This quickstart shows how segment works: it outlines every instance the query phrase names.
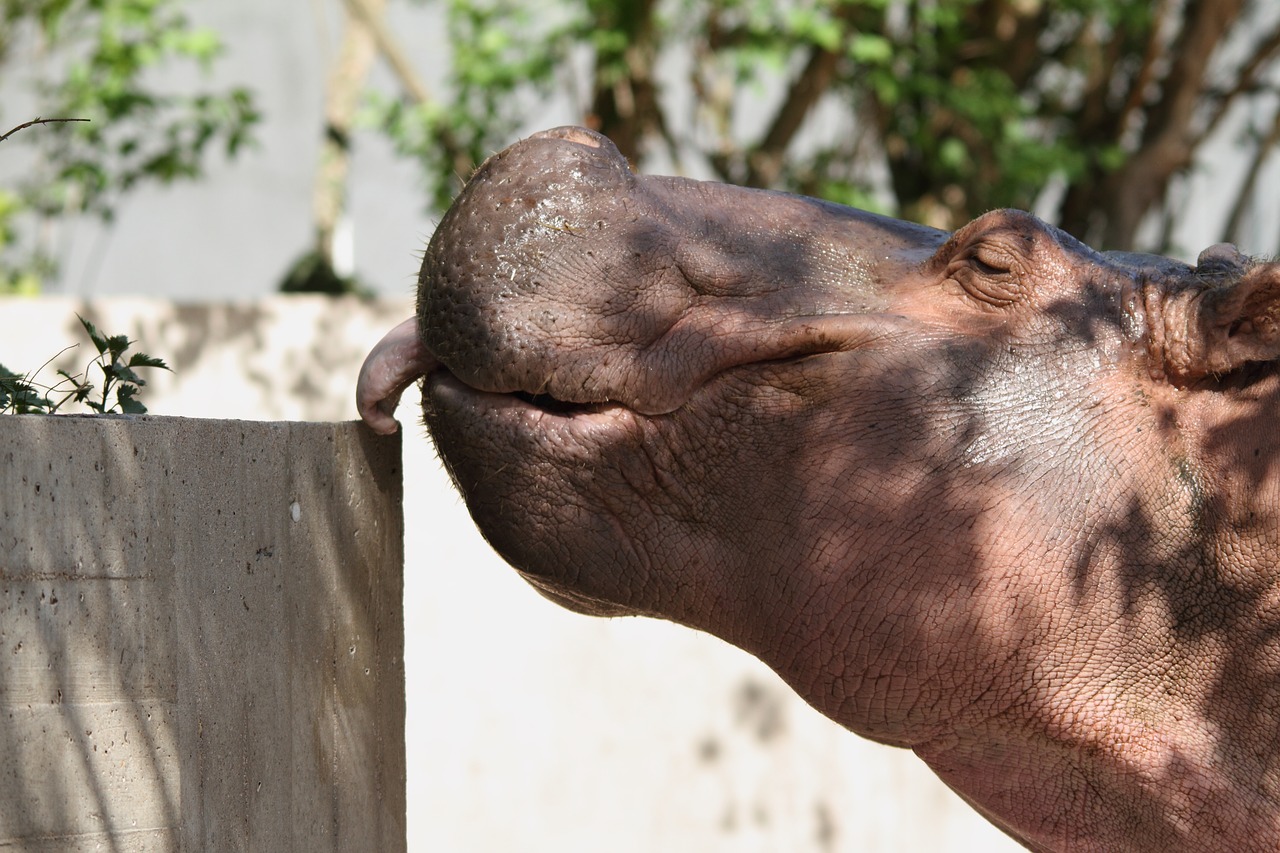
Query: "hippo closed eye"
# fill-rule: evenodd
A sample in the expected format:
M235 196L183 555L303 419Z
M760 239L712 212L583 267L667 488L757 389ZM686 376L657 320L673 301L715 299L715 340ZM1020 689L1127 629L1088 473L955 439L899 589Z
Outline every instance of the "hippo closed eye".
M1154 256L1098 253L1024 212L993 211L951 234L806 198L631 172L609 140L582 129L557 129L522 141L484 163L440 223L423 260L417 318L394 331L365 364L359 405L375 429L395 429L387 399L421 375L426 425L478 525L496 550L550 599L584 613L655 615L711 632L762 658L817 709L862 736L911 749L991 821L1037 850L1257 850L1280 847L1280 437L1275 418L1280 402L1280 270L1216 245L1194 267Z

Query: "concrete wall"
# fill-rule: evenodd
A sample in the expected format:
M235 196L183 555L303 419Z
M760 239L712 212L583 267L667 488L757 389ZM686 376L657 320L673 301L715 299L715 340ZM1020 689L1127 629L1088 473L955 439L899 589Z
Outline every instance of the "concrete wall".
M965 806L909 753L862 741L814 712L756 659L707 635L651 619L590 619L558 609L527 587L482 541L440 467L418 421L416 394L409 392L403 404L406 535L405 611L409 849L434 853L647 851L857 851L861 853L992 851L1020 849ZM137 299L82 303L59 299L0 302L0 362L12 368L37 364L75 336L77 309L109 331L142 339L142 349L175 362L178 375L159 379L147 401L155 412L196 417L341 419L355 417L351 394L362 355L388 327L412 313L409 300L368 303L278 297L246 305L184 306Z
M393 851L405 849L401 475L399 439L380 439L351 423L262 423L172 417L0 417L0 756L0 848L59 851Z

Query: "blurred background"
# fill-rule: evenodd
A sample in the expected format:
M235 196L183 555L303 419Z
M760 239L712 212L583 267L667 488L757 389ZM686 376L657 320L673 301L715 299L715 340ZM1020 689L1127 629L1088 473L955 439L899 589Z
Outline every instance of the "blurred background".
M587 124L609 135L640 170L803 192L951 229L996 206L1030 209L1099 249L1140 249L1187 257L1224 238L1257 255L1280 249L1280 197L1261 190L1278 178L1271 155L1280 136L1275 56L1280 47L1280 7L1260 0L788 0L274 0L6 0L0 25L0 119L6 130L39 117L89 120L28 126L5 140L0 158L0 290L93 296L134 292L184 299L253 297L282 288L408 295L432 222L477 161L533 130L565 123Z
M205 417L346 419L361 355L411 307L419 255L448 200L478 161L533 129L583 123L611 136L637 169L800 192L952 229L995 206L1027 208L1098 248L1155 251L1187 259L1222 239L1260 256L1280 253L1280 208L1274 152L1280 137L1280 5L1260 0L617 0L5 0L0 25L0 365L28 372L82 336L77 311L173 365L143 395L154 413ZM554 609L500 564L474 532L406 402L406 579L410 850L989 850L1012 845L963 806L908 754L867 744L818 717L749 656L680 627L637 620L589 620ZM50 367L86 360L69 353Z

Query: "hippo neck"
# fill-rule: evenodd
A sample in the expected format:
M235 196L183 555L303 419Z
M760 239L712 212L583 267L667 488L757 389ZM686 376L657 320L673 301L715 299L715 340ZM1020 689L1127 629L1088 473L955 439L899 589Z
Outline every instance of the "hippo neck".
M1166 413L1178 431L1170 461L1187 507L1187 522L1181 531L1183 560L1166 568L1171 578L1151 577L1152 585L1167 584L1171 638L1182 656L1186 706L1205 731L1216 732L1215 753L1237 769L1246 765L1257 772L1255 791L1280 807L1280 790L1261 781L1280 779L1280 748L1240 741L1238 735L1264 718L1280 727L1280 605L1280 567L1274 557L1280 547L1280 441L1274 423L1280 408L1280 376L1268 365L1256 365L1228 379L1181 391L1179 405Z
M1051 814L1056 802L1085 804L1041 823L1038 832L1012 831L1025 841L1051 849L1086 826L1112 827L1116 835L1097 834L1100 849L1122 846L1126 828L1177 849L1193 825L1221 825L1223 837L1248 837L1260 845L1277 840L1271 816L1280 811L1280 746L1255 736L1280 727L1280 573L1274 556L1280 548L1280 443L1273 424L1280 407L1280 378L1259 369L1250 377L1189 388L1145 384L1136 409L1124 409L1124 419L1095 423L1090 434L1158 433L1164 437L1159 454L1135 452L1152 444L1124 443L1115 456L1101 446L1088 449L1102 475L1082 491L1057 482L1062 501L1046 504L1063 515L1066 529L1080 534L1063 558L1063 599L1092 616L1067 637L1055 635L1060 621L1052 610L1040 613L1031 636L1014 644L1009 657L1035 660L1021 701L1037 737L1019 740L1026 750L1011 762L1009 750L988 748L1007 737L1004 720L964 721L930 741L910 745L939 775L1000 826L1000 814ZM1078 693L1070 686L1078 661L1040 657L1038 650L1066 647L1125 672L1101 692ZM1158 819L1170 813L1187 817L1187 827Z
M1280 538L1280 483L1274 473L1280 466L1280 436L1275 427L1280 408L1280 375L1269 365L1256 365L1234 378L1183 392L1184 402L1172 412L1186 448L1186 476L1195 480L1199 505L1208 515L1199 520L1205 532L1228 532L1234 538L1255 534L1274 545Z

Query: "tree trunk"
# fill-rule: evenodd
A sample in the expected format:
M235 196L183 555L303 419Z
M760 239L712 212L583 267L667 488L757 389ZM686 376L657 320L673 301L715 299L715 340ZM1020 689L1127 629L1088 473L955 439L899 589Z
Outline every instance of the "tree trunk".
M326 88L324 138L313 192L313 212L316 230L316 250L323 264L333 270L335 233L346 209L346 193L350 154L350 135L359 97L378 51L372 28L363 19L344 6L344 25L342 41L338 54L329 72ZM385 0L361 0L366 14L381 15L385 9ZM340 274L349 275L351 270L337 270Z
M1196 125L1196 112L1208 85L1207 72L1211 59L1242 11L1244 0L1190 0L1184 10L1182 30L1167 52L1173 64L1161 84L1161 97L1148 112L1142 140L1138 149L1106 183L1106 221L1101 243L1103 248L1132 249L1140 222L1154 204L1164 197L1172 177L1190 166L1199 141Z
M655 26L655 0L631 0L616 5L599 15L599 29L620 29L625 32L627 45L619 56L598 50L594 75L595 89L586 122L614 142L633 167L638 167L643 155L647 140L652 135L667 135L654 75L658 48Z

